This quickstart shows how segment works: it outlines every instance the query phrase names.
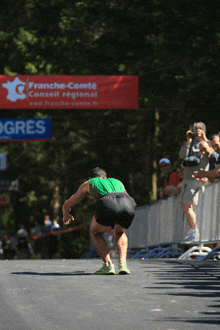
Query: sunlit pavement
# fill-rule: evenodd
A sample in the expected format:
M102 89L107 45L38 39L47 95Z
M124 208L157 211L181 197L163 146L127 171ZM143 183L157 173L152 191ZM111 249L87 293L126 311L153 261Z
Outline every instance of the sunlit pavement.
M0 283L1 287L0 296L0 330L28 330L32 329L41 330L78 330L109 329L129 330L133 329L164 330L219 329L220 319L220 261L179 260L175 259L128 260L128 266L132 275L115 275L109 276L93 275L93 272L102 267L101 259L75 260L0 260ZM114 261L117 271L117 260Z

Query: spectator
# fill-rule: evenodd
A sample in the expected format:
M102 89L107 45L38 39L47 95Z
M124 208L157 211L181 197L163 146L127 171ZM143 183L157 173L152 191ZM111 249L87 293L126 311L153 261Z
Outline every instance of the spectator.
M202 182L198 181L193 177L194 171L201 169L208 169L208 160L202 156L199 149L199 145L201 141L208 141L206 134L206 128L205 123L199 122L193 124L193 133L189 129L186 133L186 137L187 141L184 145L180 150L179 155L180 158L185 160L184 164L186 165L184 168L184 176L180 199L182 208L186 215L187 220L189 225L189 231L187 235L184 240L186 242L191 242L199 239L199 234L196 222L196 215L194 209L194 205L198 204L198 195L200 190L202 186Z
M60 228L59 224L58 224L56 218L53 222L53 225L48 214L45 216L44 225L42 229L43 236L44 234L42 245L42 252L41 257L44 259L49 258L47 259L52 259L57 252L58 247L58 243L59 243L57 235L53 235L52 232L55 231L59 230Z
M207 159L209 163L209 171L216 169L217 167L219 156L220 155L216 152L214 150L209 144L208 142L204 141L202 141L199 145L199 147L200 151L203 156L203 157ZM208 179L211 181L215 181L215 179L211 178Z
M27 238L28 234L27 230L25 229L23 224L20 224L20 228L17 232L17 237L18 239L22 239Z
M42 240L41 233L40 229L38 225L35 225L31 230L31 240L34 252L34 253L39 254L37 253L41 253L42 245Z
M198 180L202 178L207 178L212 182L218 180L220 176L220 164L219 166L220 160L220 156L219 158L220 150L220 138L219 134L214 134L210 140L212 148L215 150L215 154L211 162L209 160L209 170L207 171L205 171L201 169L197 171L194 172L194 178L198 179ZM218 159L217 161L217 157L216 152L218 155Z
M177 171L172 170L170 160L166 158L162 158L159 162L160 168L162 172L164 175L164 179L163 190L160 191L160 198L162 199L167 198L170 194L174 193L173 189L176 187L179 182L179 178L176 172Z
M10 243L10 239L9 239L7 234L4 234L2 240L3 257L5 259L11 259Z
M16 259L17 243L18 244L17 238L13 235L10 235L10 239L9 237L10 243L11 255L13 259Z
M219 154L220 154L220 135L218 134L214 134L210 140L211 145L214 150Z
M51 235L51 239L50 250L51 258L52 258L56 257L58 249L60 236L56 235ZM53 222L52 228L52 232L56 232L60 230L60 225L58 223L57 219L54 219Z
M179 178L179 182L173 190L174 194L179 194L181 192L181 188L183 183L184 171L184 166L181 164L180 166L176 168L176 172Z
M16 237L12 236L7 235L9 234L4 234L2 239L0 241L0 259L13 259L15 258L17 243Z
M44 224L42 228L42 235L43 233L42 241L42 245L41 258L44 259L51 258L50 248L51 242L51 236L50 234L52 230L52 223L49 215L46 215L44 220Z
M40 229L38 225L35 225L31 230L31 235L32 237L36 236L40 236L41 234L41 233Z
M216 152L214 150L207 142L202 141L199 146L200 151L203 156L208 160L209 164L209 166L208 171L204 171L201 169L197 171L194 172L193 177L199 180L200 180L205 177L209 179L210 182L216 181L219 177L218 163L219 161L219 154Z
M60 229L60 225L58 223L57 219L54 219L53 222L52 227L52 231L59 231Z
M46 234L50 232L51 232L52 228L52 223L50 219L50 216L48 215L46 215L44 220L44 224L42 228L42 234Z
M31 245L29 241L28 240L28 233L23 224L20 224L20 228L17 232L17 239L18 241L16 255L18 259L26 259L31 257L33 253L33 250Z

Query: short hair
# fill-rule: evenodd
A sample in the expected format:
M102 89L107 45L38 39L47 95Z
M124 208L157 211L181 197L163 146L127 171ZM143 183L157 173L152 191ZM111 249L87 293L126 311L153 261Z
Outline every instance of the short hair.
M93 169L92 169L89 176L90 178L99 177L107 178L107 176L106 171L98 167L97 167Z
M214 140L215 137L218 137L220 140L220 134L218 133L213 135L212 135L210 140Z
M195 122L193 125L193 132L195 130L195 126L199 124L203 126L203 129L206 133L206 125L202 122Z
M211 148L211 144L210 141L206 141L202 140L203 141L200 141L198 145L200 146L202 143L205 144L207 144L209 148L210 146Z

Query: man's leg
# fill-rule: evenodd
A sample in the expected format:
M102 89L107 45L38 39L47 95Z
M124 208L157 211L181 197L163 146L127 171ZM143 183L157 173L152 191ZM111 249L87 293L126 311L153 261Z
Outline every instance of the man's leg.
M196 223L196 216L195 212L193 208L193 204L181 204L182 208L184 211L186 215L187 219L190 229L187 235L184 239L183 241L187 243L188 242L197 241L199 238L199 234L198 229Z
M186 215L189 226L192 229L196 229L197 225L196 227L196 216L195 212L193 208L193 204L181 204L182 208Z
M94 247L95 245L96 250L102 259L105 265L107 266L112 263L111 260L109 252L108 244L106 242L103 236L104 233L109 231L111 228L112 227L103 226L97 223L95 217L93 217L90 229L91 234L93 241Z
M119 258L118 263L122 262L125 264L126 264L127 250L128 245L128 241L127 236L125 232L126 229L121 226L117 224L116 224L114 228L115 242L115 246L117 250Z
M126 229L122 227L123 226L117 224L114 228L115 241L115 245L118 253L119 258L118 262L118 266L119 274L122 275L126 274L130 274L130 272L128 268L126 263L127 253L128 241L127 236L125 232Z

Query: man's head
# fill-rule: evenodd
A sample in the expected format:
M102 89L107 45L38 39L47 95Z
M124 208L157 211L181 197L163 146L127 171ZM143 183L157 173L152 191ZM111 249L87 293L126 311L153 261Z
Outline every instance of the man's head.
M219 154L220 154L220 138L219 134L215 134L215 136L214 134L210 140L212 148Z
M210 146L208 142L204 141L202 141L199 145L199 147L200 151L204 158L209 159L211 155L214 151L214 149Z
M165 174L169 173L170 172L171 164L170 160L166 158L162 158L159 162L159 164L161 171Z
M195 132L199 129L202 129L205 133L206 131L206 125L202 122L197 122L199 123L194 123L193 126L193 132Z
M193 127L193 131L194 133L198 133L199 130L201 130L205 132L206 134L206 125L202 122L197 122L199 123L194 123ZM195 140L199 140L201 139L198 135L197 137L196 135Z
M92 168L91 174L90 172L89 178L99 177L104 179L108 178L107 177L106 171L98 167L97 167L93 169Z

